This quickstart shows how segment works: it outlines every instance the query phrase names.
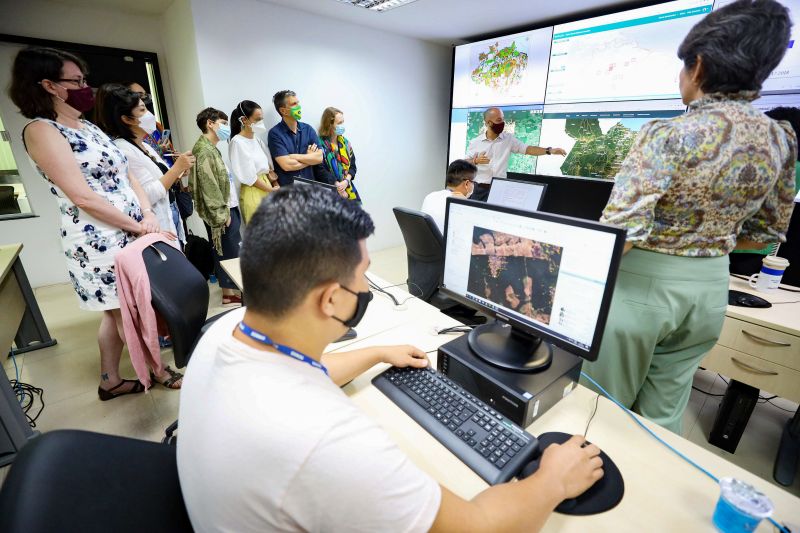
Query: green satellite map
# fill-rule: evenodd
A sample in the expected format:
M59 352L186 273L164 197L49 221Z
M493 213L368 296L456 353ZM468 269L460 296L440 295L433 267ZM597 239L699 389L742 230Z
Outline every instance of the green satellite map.
M620 121L603 134L598 119L566 119L565 130L568 136L576 140L575 144L560 167L563 175L610 179L614 179L621 165L628 153L637 135L637 131L627 127Z
M516 42L512 41L511 45L501 48L499 42L489 46L488 51L479 53L477 65L474 65L471 75L473 82L497 90L507 89L513 85L518 84L528 64L528 53L518 50Z
M505 131L510 133L528 145L538 146L541 135L542 111L520 110L504 111L504 118L506 123ZM520 154L512 154L509 160L508 172L534 174L535 172L537 158ZM468 115L466 148L470 142L477 137L485 133L483 111L470 111Z

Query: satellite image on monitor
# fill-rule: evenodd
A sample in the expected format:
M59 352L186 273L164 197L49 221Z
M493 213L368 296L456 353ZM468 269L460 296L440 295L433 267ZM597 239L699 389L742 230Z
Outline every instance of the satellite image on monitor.
M598 119L593 118L587 119L566 119L565 131L568 136L575 139L575 143L560 168L563 175L612 179L616 176L636 137L639 128L626 127L624 118L603 133Z
M471 75L473 82L495 90L506 90L515 85L519 84L528 65L528 54L522 49L518 48L516 41L512 41L508 46L501 47L501 42L497 40L494 44L490 44L487 50L477 53L477 63L473 63Z

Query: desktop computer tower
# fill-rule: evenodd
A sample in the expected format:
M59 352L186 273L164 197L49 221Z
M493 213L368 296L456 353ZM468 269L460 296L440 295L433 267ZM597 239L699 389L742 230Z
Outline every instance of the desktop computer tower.
M732 379L720 405L714 425L708 438L708 442L730 453L735 453L736 449L758 400L759 394L759 389Z
M438 370L469 392L520 426L525 428L573 390L577 384L582 366L582 359L554 346L552 362L546 369L532 373L524 373L505 370L491 365L478 358L469 346L467 334L439 347L437 363Z

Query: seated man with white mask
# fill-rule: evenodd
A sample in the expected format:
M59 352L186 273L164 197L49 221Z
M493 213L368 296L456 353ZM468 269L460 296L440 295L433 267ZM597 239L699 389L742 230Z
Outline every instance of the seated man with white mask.
M373 221L360 205L317 187L285 187L270 195L260 206L246 229L240 258L244 290L248 306L221 317L199 341L186 373L181 394L177 459L182 492L193 527L198 531L337 531L360 532L387 531L463 531L466 523L474 531L537 530L561 500L579 495L603 475L597 448L578 437L545 450L538 472L524 480L491 487L469 502L459 498L415 466L396 446L385 431L349 400L339 387L381 361L398 366L426 367L426 354L411 346L375 347L341 353L322 354L326 346L360 321L372 297L365 275L370 263L365 239L374 231Z
M452 196L456 197L469 198L474 190L474 181L477 171L477 167L468 161L464 160L454 160L448 167L446 177L446 189L435 191L427 195L423 202L421 210L432 217L440 231L443 233L444 229L447 198Z

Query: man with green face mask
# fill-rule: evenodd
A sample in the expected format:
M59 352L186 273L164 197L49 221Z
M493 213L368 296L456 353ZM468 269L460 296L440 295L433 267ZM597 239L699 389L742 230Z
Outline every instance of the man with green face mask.
M323 151L317 146L318 138L316 130L308 124L301 122L302 114L302 109L295 92L288 90L284 90L274 94L273 103L282 120L269 131L268 138L268 146L274 161L274 167L278 177L278 181L281 186L293 184L295 178L303 178L333 184L335 180L323 165Z

